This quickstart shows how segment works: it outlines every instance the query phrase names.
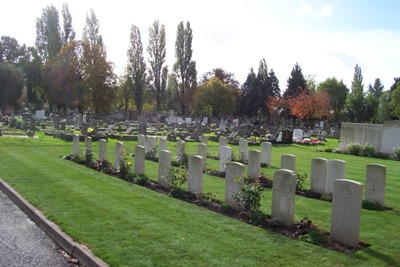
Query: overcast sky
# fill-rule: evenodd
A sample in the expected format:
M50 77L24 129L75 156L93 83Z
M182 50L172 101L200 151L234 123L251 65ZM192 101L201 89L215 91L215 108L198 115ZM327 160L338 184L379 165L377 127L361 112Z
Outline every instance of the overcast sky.
M282 93L286 88L287 80L296 61L300 65L304 76L314 75L317 82L333 76L342 80L350 89L356 63L362 68L365 88L377 78L381 78L386 90L392 85L395 77L400 77L400 17L398 13L400 6L400 0L337 0L327 1L323 0L285 1L253 0L242 1L208 0L197 1L181 0L116 0L112 1L84 0L14 0L2 3L2 10L0 18L0 36L6 35L16 38L20 44L33 45L35 40L35 20L42 15L42 9L51 4L57 8L61 17L62 3L67 3L72 17L74 29L77 33L77 38L81 38L87 12L93 9L100 23L100 29L108 54L108 59L115 64L117 74L122 74L127 63L127 50L129 46L130 26L135 25L140 28L144 49L148 43L148 29L156 19L165 25L167 37L167 64L171 70L175 60L174 46L177 27L180 21L190 21L193 32L193 58L197 65L198 77L215 68L222 68L235 74L236 78L242 85L252 67L257 72L260 59L265 58L268 68L273 69L279 80Z

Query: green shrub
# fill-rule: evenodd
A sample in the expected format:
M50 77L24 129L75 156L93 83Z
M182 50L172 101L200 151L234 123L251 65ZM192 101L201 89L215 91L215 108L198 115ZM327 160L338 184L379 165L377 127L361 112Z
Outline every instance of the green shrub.
M138 174L133 176L133 183L140 185L144 185L148 183L150 179L149 178L147 175L143 174Z
M171 188L170 195L174 196L175 197L183 196L184 192L181 188L182 185L187 182L188 178L188 173L186 169L182 166L178 167L171 167L170 171L169 171L167 176L168 180L171 182Z
M95 164L93 153L91 149L87 147L85 147L84 154L84 162L85 166L92 168Z
M362 207L363 209L379 211L385 210L384 209L380 204L375 201L367 200L363 200L362 203Z
M313 230L308 233L304 235L302 235L298 238L301 240L312 244L319 245L325 242L325 235L322 233L318 231Z
M400 147L397 147L393 148L394 159L396 160L400 160Z
M347 152L352 155L360 155L361 151L363 150L363 146L361 144L357 143L351 143L347 145Z
M301 173L296 173L297 177L296 184L296 190L302 190L304 185L304 184L308 179L309 178L307 173L299 174Z
M370 145L366 143L362 148L362 150L360 154L361 155L367 157L373 157L375 156L376 148L375 146L371 145Z
M122 157L120 159L118 173L118 177L122 178L123 179L127 176L132 167L132 163L128 161L124 160L126 159Z
M156 145L155 147L151 149L145 153L145 159L148 160L154 161L157 162L158 160L157 156L157 152L158 150Z
M262 193L263 189L259 184L255 183L254 178L246 176L241 176L237 181L241 187L240 191L233 194L233 198L235 199L236 203L246 211L252 212L256 212L260 211Z

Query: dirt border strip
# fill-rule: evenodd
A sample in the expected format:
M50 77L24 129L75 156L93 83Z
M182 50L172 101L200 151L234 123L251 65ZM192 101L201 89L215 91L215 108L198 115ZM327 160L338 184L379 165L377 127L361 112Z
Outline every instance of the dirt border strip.
M99 258L94 255L89 249L76 242L69 236L60 229L56 224L49 220L36 208L32 205L26 200L16 191L7 183L0 177L0 189L23 211L46 232L50 237L54 239L57 244L67 253L71 256L77 259L81 265L85 266L96 267L108 267L109 265Z

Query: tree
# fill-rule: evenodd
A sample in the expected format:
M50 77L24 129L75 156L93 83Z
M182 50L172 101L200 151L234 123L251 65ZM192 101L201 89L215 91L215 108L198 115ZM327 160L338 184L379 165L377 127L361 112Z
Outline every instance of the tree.
M212 116L223 116L227 115L232 114L236 107L235 98L232 90L230 90L229 86L223 83L222 81L215 77L212 77L198 89L195 95L194 99L195 99L194 103L195 109L199 114L208 114Z
M139 116L142 112L144 101L144 96L146 84L146 65L144 60L143 51L143 46L141 40L141 36L139 28L131 24L130 45L128 51L128 66L127 68L128 74L132 81L132 87L131 89L133 93L136 106Z
M179 86L178 82L176 78L175 73L172 73L168 75L168 77L166 91L166 105L167 109L172 110L179 110L180 108L180 103L179 98L180 100Z
M20 66L26 55L26 50L25 45L21 46L20 46L18 42L15 38L8 36L2 36L0 40L0 63L3 62Z
M86 22L83 30L83 34L82 39L84 40L88 40L91 44L95 44L100 46L100 47L104 48L103 39L102 40L102 35L99 34L99 29L100 25L98 20L93 10L94 9L90 9L90 16L87 12L86 17Z
M84 67L83 87L90 97L87 108L92 108L97 115L100 112L110 112L116 97L116 78L113 72L113 66L111 62L107 61L106 54L101 45L89 43L87 40L82 42L83 52L82 62Z
M167 90L168 74L168 67L166 66L164 66L162 70L161 79L161 95L165 97L162 97L161 100L161 107L164 111L166 107L166 98L167 98L166 94Z
M165 63L166 51L166 39L165 28L164 24L160 24L157 19L149 29L149 44L147 50L149 54L150 76L152 80L152 84L155 89L157 107L157 111L161 111L161 102L164 97L165 99L165 94L162 94L161 85L162 74L163 64Z
M329 106L330 102L328 91L325 90L321 91L310 91L312 92L305 91L301 92L298 96L294 97L289 100L290 111L291 115L303 120L321 119L330 115L330 110Z
M384 90L384 86L382 84L380 79L378 78L376 78L373 86L369 85L369 92L377 99L379 99L381 97L382 93Z
M391 90L390 94L389 107L391 111L390 110L390 115L396 118L400 118L400 82L395 81L395 87L392 89Z
M0 108L7 106L12 106L15 110L18 105L18 100L20 99L24 85L24 80L23 75L21 69L12 64L4 63L0 63Z
M68 5L65 3L64 2L62 7L63 25L63 33L62 31L63 39L63 45L67 44L70 41L75 39L75 36L76 34L72 26L72 18L69 12Z
M306 81L302 73L301 67L296 63L293 68L289 77L287 81L287 88L283 95L284 98L287 99L294 97L295 97L301 93L305 88L306 90Z
M372 92L370 92L364 96L364 104L363 121L372 123L376 121L377 114L379 106L379 98L376 98Z
M319 91L326 90L328 93L330 100L330 106L333 112L333 117L336 122L340 120L340 115L344 109L349 90L343 82L343 80L338 81L335 77L331 77L333 78L328 78L324 81L319 84L317 90Z
M35 46L44 63L45 61L53 59L59 52L62 46L62 40L59 23L59 16L58 11L52 4L43 9L41 18L37 18L36 23L36 37Z
M179 99L181 111L182 115L185 116L188 105L189 105L194 88L196 88L196 79L197 74L196 67L196 62L191 60L193 51L192 50L192 30L188 21L185 28L183 21L181 21L178 26L177 30L175 46L175 53L176 61L174 65L174 69L175 75L178 81L179 95Z
M351 91L346 101L346 106L348 117L349 117L351 121L360 122L363 120L364 116L364 110L365 112L364 105L365 105L364 100L364 89L362 72L361 67L357 66L356 64L351 89Z

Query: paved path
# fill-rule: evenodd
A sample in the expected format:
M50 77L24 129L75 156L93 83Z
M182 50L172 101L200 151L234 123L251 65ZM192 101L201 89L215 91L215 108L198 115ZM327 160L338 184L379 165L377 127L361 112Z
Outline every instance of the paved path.
M15 267L30 267L34 266L47 267L66 267L71 266L59 251L60 249L52 239L36 224L11 200L0 189L0 266Z

